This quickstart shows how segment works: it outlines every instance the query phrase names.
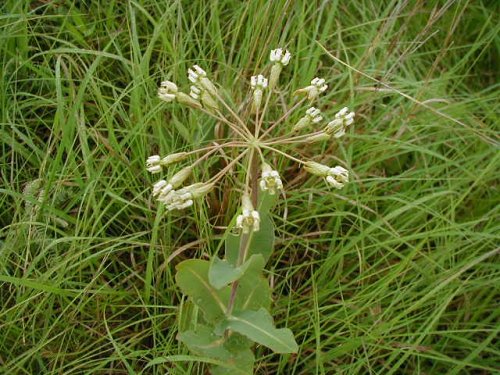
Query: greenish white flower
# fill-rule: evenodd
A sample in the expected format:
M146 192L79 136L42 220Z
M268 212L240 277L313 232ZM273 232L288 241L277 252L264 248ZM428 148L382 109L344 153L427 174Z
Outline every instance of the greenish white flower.
M270 192L269 194L273 195L279 190L283 190L283 184L277 171L272 169L267 163L263 163L262 168L261 181L260 179L259 183L261 190Z
M274 63L278 63L284 66L288 65L289 62L291 58L291 53L287 50L285 50L281 48L278 48L274 50L271 50L270 55L270 61Z
M166 101L167 102L171 102L175 100L177 95L178 89L177 85L174 83L170 81L162 81L158 90L158 97L162 100Z
M354 112L349 112L348 108L344 107L336 114L334 120L328 123L324 130L327 134L332 135L336 138L339 138L345 134L346 128L354 122L354 118L355 114Z
M349 173L344 167L338 166L331 168L325 165L313 161L309 161L305 163L304 168L310 173L324 178L327 183L338 189L343 188L344 184L348 182L349 177Z
M311 107L306 111L306 115L299 120L295 125L292 130L293 131L299 131L313 123L317 123L321 122L323 118L321 115L321 111L315 107Z
M158 200L163 203L168 211L175 210L181 210L193 205L195 199L199 198L205 195L214 188L214 183L205 183L199 182L177 190L170 189L166 194L160 194ZM165 185L162 192L166 190L169 185Z
M249 196L245 194L242 199L242 214L238 215L236 222L236 228L239 228L243 233L247 234L251 232L259 231L260 227L260 216L258 212L254 209Z
M195 64L191 69L188 69L188 79L196 86L200 89L208 91L212 96L217 96L217 90L215 86L210 79L208 79L206 72L202 68Z
M312 100L318 97L320 93L325 92L328 87L329 86L325 83L325 79L317 77L312 80L310 85L304 88L298 90L294 93L303 93L308 95L308 99Z
M279 49L272 50L270 54L270 61L274 63L271 70L269 81L269 86L271 89L275 87L279 79L283 66L287 66L291 58L291 55L289 51L278 48Z
M344 184L348 182L349 178L349 174L347 170L344 168L340 166L336 166L336 167L330 169L327 176L325 178L326 182L338 189L341 189L344 185Z
M162 179L154 184L153 187L153 194L152 192L153 197L155 197L168 194L173 188L173 186L167 182L168 181Z
M252 76L251 79L251 86L253 90L253 107L254 111L260 108L262 100L263 95L263 91L268 85L268 81L263 75L260 75L256 76Z
M189 94L193 99L198 100L200 99L201 89L194 85L193 84L190 88L190 94Z
M153 174L160 173L162 170L161 161L161 157L158 155L151 155L146 161L146 168L149 172Z

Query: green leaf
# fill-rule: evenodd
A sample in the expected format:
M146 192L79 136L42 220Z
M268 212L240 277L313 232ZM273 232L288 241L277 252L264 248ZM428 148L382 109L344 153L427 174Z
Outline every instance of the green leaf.
M247 349L242 351L235 353L233 357L228 361L228 365L233 364L234 367L224 366L213 366L211 369L211 375L231 375L238 374L253 375L254 373L253 369L254 367L255 358L253 352L249 349ZM235 373L235 367L238 370Z
M212 374L239 374L244 375L253 374L254 355L248 346L244 347L234 347L229 340L225 340L224 336L213 334L213 328L199 324L196 330L179 333L178 338L187 346L189 350L198 355L205 356L216 359L224 363L224 365L213 366Z
M250 232L249 247L247 254L247 258L255 254L260 254L264 257L264 261L267 262L272 253L274 245L274 225L269 214L264 212L265 213L260 213L260 230L256 232ZM226 239L225 245L226 257L227 261L235 266L237 265L239 253L240 243L242 235L234 235L229 233Z
M278 200L279 194L277 193L273 195L268 193L269 192L261 192L260 196L259 194L260 200L258 206L258 210L261 215L264 213L269 213L269 212L276 204Z
M271 291L267 279L261 274L264 266L264 258L260 255L253 255L251 259L255 259L248 267L244 274L239 281L236 297L234 310L235 312L243 310L257 310L262 307L268 309L270 308L271 302Z
M260 272L264 266L264 258L259 254L255 255L252 255L244 264L239 267L237 267L225 260L222 260L216 257L213 260L210 266L209 273L209 281L211 285L217 289L220 289L229 284L239 279L244 275L248 268L250 268L255 271Z
M196 319L199 308L190 300L185 300L179 308L178 319L179 331L187 331L192 328L196 323Z
M272 317L265 309L262 308L257 311L251 311L249 310L236 313L226 319L225 327L246 336L250 339L269 348L277 353L296 353L298 350L298 346L294 339L293 334L288 328L279 329L275 328Z
M211 286L208 278L209 262L197 259L191 259L181 262L176 266L177 272L175 279L182 292L191 298L194 303L202 310L207 321L215 321L223 317L227 310L230 292L229 288L218 290Z
M203 355L218 359L226 359L232 356L230 352L223 346L225 341L224 337L222 336L215 335L210 327L202 325L198 325L195 331L192 330L178 333L178 337L194 354Z
M211 285L217 289L220 289L229 284L237 280L242 276L244 271L242 267L236 267L230 263L225 260L222 260L215 256L210 266L209 273L209 281Z

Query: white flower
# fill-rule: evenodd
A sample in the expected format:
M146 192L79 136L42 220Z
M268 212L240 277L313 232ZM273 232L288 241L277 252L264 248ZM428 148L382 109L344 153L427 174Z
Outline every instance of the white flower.
M179 190L171 190L168 194L162 195L157 199L163 203L168 211L175 210L181 210L190 206L194 204L193 203L192 194L184 188Z
M262 90L268 86L268 80L262 75L258 75L256 76L252 76L251 79L251 87L254 89L258 89Z
M331 185L338 189L343 188L344 184L348 182L349 176L349 172L344 167L338 166L331 168L325 165L313 161L309 161L305 163L304 168L310 173L325 178L326 182Z
M254 231L259 231L260 227L260 217L258 212L254 210L243 210L242 214L237 217L236 227L242 230L242 232L246 234L251 231L256 232Z
M200 67L198 65L194 65L192 69L188 69L188 79L192 82L196 84L202 79L200 78L202 78L207 76L206 72Z
M181 210L193 205L194 199L199 198L207 194L211 190L213 189L214 185L213 183L196 183L189 186L182 188L178 190L174 190L170 189L166 194L160 193L158 200L165 205L168 211L175 210ZM164 190L171 185L165 185Z
M153 185L153 197L163 197L165 196L173 190L173 186L165 180L161 180L159 181Z
M311 122L316 123L320 122L323 118L320 114L321 112L320 110L314 107L310 107L306 112L306 115L310 118Z
M293 131L298 131L308 126L312 123L317 123L321 121L322 121L323 117L319 114L322 112L318 109L314 107L310 107L306 112L306 115L299 120L295 125L292 130Z
M159 155L154 155L147 158L146 163L146 168L149 172L155 174L155 173L159 173L163 170L160 164L161 159Z
M190 88L190 94L188 95L192 96L190 97L196 100L199 100L201 91L197 86L192 85Z
M268 81L263 75L260 75L256 76L252 76L251 79L251 86L254 90L253 95L253 112L256 112L257 109L260 108L262 101L263 94L263 90L268 86Z
M345 127L351 125L354 121L355 112L350 112L349 111L348 107L345 107L341 109L335 116L336 119L342 119L344 123Z
M162 81L158 90L158 97L163 100L167 102L170 102L175 100L178 89L176 84L170 81Z
M236 228L241 229L243 233L247 234L251 232L259 231L260 227L260 216L258 211L254 210L250 197L245 193L242 198L242 214L238 215L236 222Z
M277 190L283 190L283 185L278 172L272 169L268 164L264 163L262 166L262 172L261 179L259 183L261 190L270 192L268 194L274 195Z
M158 197L158 200L161 201L165 200L167 196L172 193L174 189L181 185L188 178L191 173L193 168L190 166L181 169L180 171L173 175L171 179L167 182L166 180L161 180L157 182L153 185L153 197Z
M335 119L328 123L324 130L328 134L333 135L336 139L344 135L346 130L346 127L350 125L354 122L354 118L355 114L354 112L349 112L348 108L344 107L335 115Z
M298 90L294 93L305 93L308 95L308 99L312 100L318 97L320 93L325 92L328 87L327 83L326 85L324 79L317 77L312 80L310 85L304 88Z
M277 48L279 49L272 50L270 54L270 61L275 63L279 63L284 66L288 65L289 62L291 58L291 54L288 50L284 50L281 48Z
M206 90L212 95L216 97L217 95L217 90L215 86L210 79L207 78L207 74L202 68L195 64L192 69L188 69L188 78L200 91ZM192 92L194 87L191 87ZM197 94L200 95L199 91Z
M311 81L311 85L315 87L321 93L325 91L328 87L329 86L325 84L325 79L317 77Z
M282 67L288 65L291 58L291 55L289 51L278 48L279 49L272 50L270 54L270 60L274 63L271 70L269 81L269 88L272 89L275 87L278 82L281 73Z
M326 182L338 189L341 189L344 185L344 184L348 182L349 176L349 175L348 171L344 168L340 166L336 166L336 167L330 169L327 176L325 178Z

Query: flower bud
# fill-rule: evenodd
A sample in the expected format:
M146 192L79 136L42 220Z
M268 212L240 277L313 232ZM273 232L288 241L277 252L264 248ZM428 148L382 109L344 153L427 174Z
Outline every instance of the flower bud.
M185 152L178 152L180 153L175 153L168 155L162 159L161 158L160 164L163 166L167 166L178 162L186 159L189 153Z
M169 184L170 184L175 188L181 185L190 175L192 171L192 168L193 167L189 166L182 169L178 172L169 180Z
M201 104L190 96L182 92L178 92L176 98L179 103L184 104L197 109L201 108Z
M308 172L314 175L317 175L323 177L327 176L330 169L331 168L327 166L313 161L309 161L304 164L304 169Z
M217 111L219 110L219 106L216 100L212 97L208 91L203 90L201 93L201 102L205 108L211 111Z
M318 142L323 141L330 139L331 136L325 132L320 132L322 133L315 134L308 137L304 140L310 143Z
M209 193L214 187L214 183L207 183L199 182L201 183L196 183L189 186L186 189L191 192L192 198L194 199L202 197Z
M280 64L274 64L271 69L269 81L269 88L272 89L277 85L282 69L283 66Z

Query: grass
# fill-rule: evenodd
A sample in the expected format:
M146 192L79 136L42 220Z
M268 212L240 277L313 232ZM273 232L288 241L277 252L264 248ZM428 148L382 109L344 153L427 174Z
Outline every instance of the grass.
M163 214L149 196L152 179L144 170L144 159L155 152L164 154L198 144L211 133L214 123L206 117L177 106L170 107L155 98L159 80L168 79L187 84L186 69L195 62L209 69L218 83L239 100L247 94L245 81L266 62L269 49L285 45L295 54L281 79L291 90L305 85L318 72L331 85L322 106L330 116L346 103L358 113L354 129L340 141L293 151L303 156L320 158L325 162L345 159L355 177L343 191L327 191L318 179L308 178L293 163L276 159L286 183L287 196L275 212L277 248L269 264L277 325L291 327L301 348L297 356L277 356L259 347L257 374L489 374L499 370L498 251L498 71L499 31L498 6L488 1L261 1L239 2L232 0L208 1L5 1L1 6L0 182L0 374L204 374L204 367L176 340L178 307L184 299L173 282L174 265L184 258L209 256L217 251L223 230L237 208L238 196L231 191L219 192L230 202L226 216L217 210L217 199L180 214Z

